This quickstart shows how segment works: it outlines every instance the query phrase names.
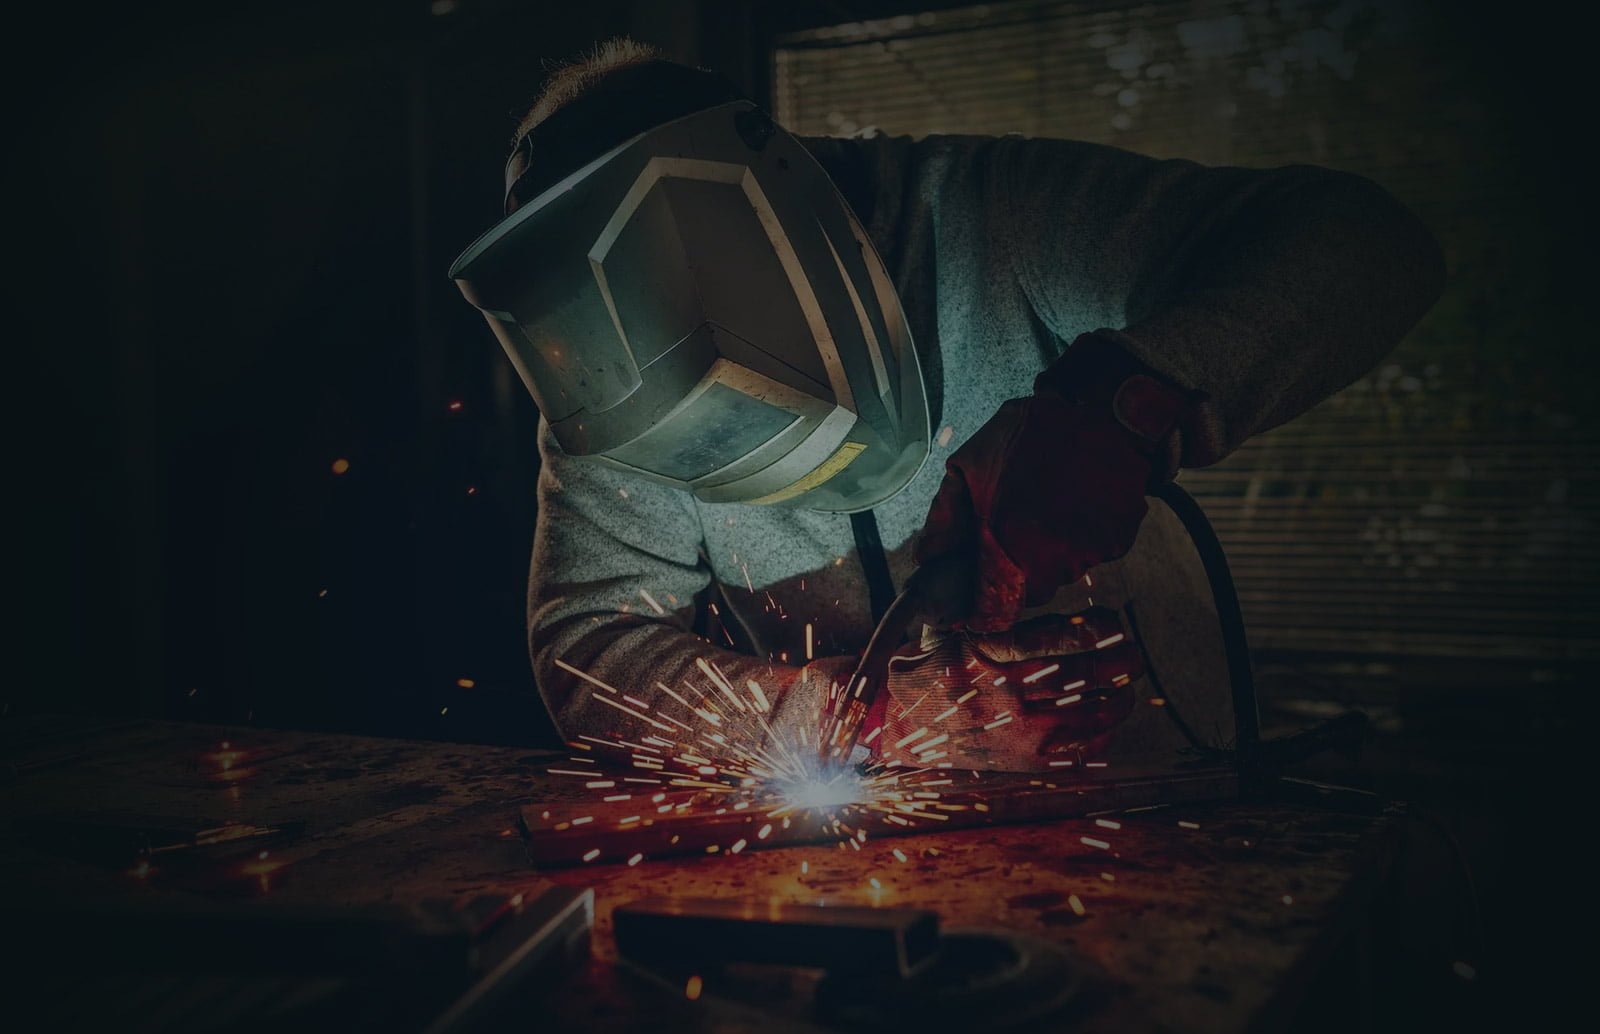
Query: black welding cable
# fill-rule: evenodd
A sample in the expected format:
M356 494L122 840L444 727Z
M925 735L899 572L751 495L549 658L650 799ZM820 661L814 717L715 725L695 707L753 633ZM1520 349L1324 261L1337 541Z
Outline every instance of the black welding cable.
M1251 660L1242 612L1226 556L1216 532L1197 501L1175 482L1164 482L1153 489L1151 494L1166 504L1184 527L1202 562L1217 613L1232 693L1236 737L1234 748L1249 758L1257 749L1260 738L1260 721Z
M1462 879L1468 903L1468 921L1471 939L1475 942L1478 954L1477 961L1480 965L1487 960L1488 948L1481 908L1481 903L1472 869L1465 850L1456 836L1445 821L1427 809L1407 804L1407 811L1434 829L1446 843Z
M1227 747L1208 744L1201 740L1182 716L1179 705L1164 687L1140 632L1134 606L1131 600L1124 609L1132 636L1144 666L1145 673L1156 696L1164 701L1163 710L1184 738L1197 753L1209 756L1222 756L1232 754Z
M879 623L894 601L896 593L874 512L868 510L849 514L854 540L867 583L874 627Z

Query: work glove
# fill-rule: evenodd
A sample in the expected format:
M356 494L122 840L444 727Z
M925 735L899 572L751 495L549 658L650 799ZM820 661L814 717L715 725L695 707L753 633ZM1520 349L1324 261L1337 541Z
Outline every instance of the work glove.
M919 565L955 557L972 569L967 599L957 600L936 617L938 625L991 633L1009 628L1023 609L1047 603L1061 586L1074 582L1093 566L1123 556L1132 545L1147 509L1146 490L1170 475L1173 431L1201 396L1162 381L1113 342L1086 334L1036 379L1032 396L1010 400L947 460L945 474L913 552Z
M835 694L840 692L856 666L858 658L852 655L839 655L813 659L799 669L780 695L770 722L783 751L791 751L808 756L816 750L827 722L828 708Z
M888 661L886 708L880 718L868 717L862 738L879 761L910 766L1014 771L1069 770L1092 761L1134 709L1133 684L1144 674L1141 654L1115 611L1098 606L1076 615L1049 614L1026 621L1003 633L957 632L925 635L921 643L905 646Z

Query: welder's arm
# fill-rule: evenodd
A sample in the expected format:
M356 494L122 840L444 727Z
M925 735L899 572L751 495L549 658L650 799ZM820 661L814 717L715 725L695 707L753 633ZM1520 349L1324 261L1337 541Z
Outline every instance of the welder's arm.
M712 660L741 691L754 678L775 709L770 721L776 726L814 724L815 702L805 698L815 680L791 693L802 670L717 648L692 632L697 597L709 587L712 577L702 555L702 532L688 494L564 454L541 419L539 441L542 463L528 599L529 644L537 684L561 735L569 741L584 733L604 737L620 734L632 739L658 731L611 704L638 708L605 692L557 663L573 666L629 696L682 718L681 707L659 688L664 684L685 696L684 684L711 689L695 658Z
M1399 341L1439 296L1445 273L1441 250L1423 224L1378 185L1356 176L1309 166L1256 170L1157 160L1097 144L1006 137L997 143L993 161L997 239L1008 245L1015 274L1042 323L1067 344L1087 333L1116 347L1160 377L1197 395L1162 450L1165 473L1216 463L1248 438L1297 416L1364 374ZM1075 369L1059 379L1080 378Z
M953 454L917 546L918 561L964 554L979 572L970 611L950 621L986 631L1008 628L1022 608L1047 602L1058 588L1130 548L1146 511L1145 491L1182 467L1215 464L1248 437L1294 417L1357 378L1393 346L1435 300L1444 277L1440 250L1420 223L1381 189L1358 177L1302 166L1271 170L1204 167L1185 161L1159 161L1096 144L1006 137L993 143L983 203L995 245L1040 320L1065 349L1036 379L1033 396L1009 402Z

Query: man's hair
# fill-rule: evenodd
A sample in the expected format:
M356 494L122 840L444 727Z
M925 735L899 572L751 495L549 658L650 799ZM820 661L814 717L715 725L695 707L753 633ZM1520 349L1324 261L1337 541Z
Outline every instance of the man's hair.
M552 70L542 91L517 127L513 142L520 140L525 134L559 110L583 96L611 74L622 69L663 59L659 49L626 37L616 37L594 45L592 51L559 65Z
M717 73L664 59L656 49L622 37L596 45L590 54L555 69L533 107L522 120L505 167L505 211L508 215L526 200L599 155L667 122L722 104L744 99L734 86Z

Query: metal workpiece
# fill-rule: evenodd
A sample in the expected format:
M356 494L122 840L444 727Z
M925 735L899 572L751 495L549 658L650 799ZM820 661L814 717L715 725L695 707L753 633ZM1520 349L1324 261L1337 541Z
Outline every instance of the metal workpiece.
M820 807L743 807L729 796L675 792L645 807L638 802L573 801L524 805L520 813L529 861L540 869L620 862L634 864L657 858L740 853L801 844L833 844L858 851L871 840L974 827L1034 822L1134 808L1230 799L1239 796L1239 776L1231 766L1205 766L1176 772L1166 765L1127 766L1109 775L1042 774L954 772L919 801L844 801Z

